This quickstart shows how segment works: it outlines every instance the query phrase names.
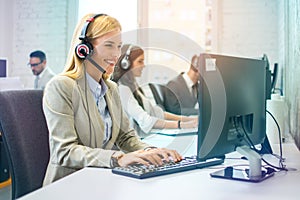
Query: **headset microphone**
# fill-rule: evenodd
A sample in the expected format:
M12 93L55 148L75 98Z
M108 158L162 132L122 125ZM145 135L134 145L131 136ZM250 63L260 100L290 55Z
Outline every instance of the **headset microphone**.
M88 59L97 69L103 73L107 72L99 65L89 56L87 56L86 59Z
M98 64L92 59L90 55L92 54L86 55L86 52L84 50L80 50L80 54L81 53L86 56L84 57L91 62L97 69L103 73L107 72Z

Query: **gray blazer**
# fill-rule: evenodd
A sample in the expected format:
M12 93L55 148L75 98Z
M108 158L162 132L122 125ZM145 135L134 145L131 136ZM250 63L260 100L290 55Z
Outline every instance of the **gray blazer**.
M183 77L183 73L180 74L173 79L168 82L165 89L164 94L164 104L166 111L177 114L188 115L194 115L198 114L198 109L195 109L195 105L197 102L197 98L195 97L191 94Z
M149 146L141 141L134 130L130 128L129 121L126 115L123 111L120 100L119 93L117 86L113 81L105 81L108 87L105 97L109 111L113 121L112 130L112 136L106 145L103 147L104 125L96 105L94 98L84 77L78 80L74 80L65 76L57 75L47 84L44 92L43 103L43 107L50 135L50 158L43 184L46 185L56 180L87 166L102 167L110 167L110 161L111 155L116 151L112 149L120 149L125 152L129 152L145 148Z

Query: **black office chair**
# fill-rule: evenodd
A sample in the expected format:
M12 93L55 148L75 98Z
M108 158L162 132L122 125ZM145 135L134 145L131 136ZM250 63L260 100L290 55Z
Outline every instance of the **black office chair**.
M148 84L153 95L155 101L157 105L158 105L164 110L165 110L164 101L164 92L165 86L161 84L152 83L148 83Z
M4 182L8 181L10 177L8 164L6 152L4 148L4 145L2 140L1 131L0 133L0 185L3 181Z
M49 151L48 130L44 114L42 108L42 102L43 90L14 90L9 91L0 91L0 131L1 131L5 148L8 155L8 162L12 180L12 199L15 199L41 187L49 159Z

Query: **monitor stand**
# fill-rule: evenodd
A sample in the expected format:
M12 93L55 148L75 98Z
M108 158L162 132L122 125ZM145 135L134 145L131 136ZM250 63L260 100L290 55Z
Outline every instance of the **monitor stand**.
M258 153L261 154L273 154L273 150L272 150L267 134L266 136L263 143L261 144L261 148Z
M246 157L248 159L249 163L249 169L236 169L233 167L226 167L225 169L221 170L211 173L211 177L228 179L252 182L260 182L274 175L275 170L271 168L267 168L266 170L262 170L261 163L261 157L258 153L251 149L247 146L239 146L241 147L237 147L236 151L240 153Z

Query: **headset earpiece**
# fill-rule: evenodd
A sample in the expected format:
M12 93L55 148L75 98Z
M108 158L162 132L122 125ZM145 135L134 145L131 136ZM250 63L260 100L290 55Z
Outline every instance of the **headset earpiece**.
M92 22L98 17L102 16L106 16L106 14L98 14L94 16L87 20L82 29L81 34L79 37L79 38L81 41L82 42L75 47L75 52L79 59L84 59L93 52L93 47L92 45L88 40L87 36L86 36L88 28L91 22Z
M85 59L88 55L92 53L93 49L92 45L88 42L82 42L82 43L77 45L75 49L76 53L77 56L81 59Z
M122 59L120 63L120 67L124 70L126 70L130 68L131 64L130 59L129 61L129 57L131 52L132 45L129 45L129 46L125 54L123 59Z

